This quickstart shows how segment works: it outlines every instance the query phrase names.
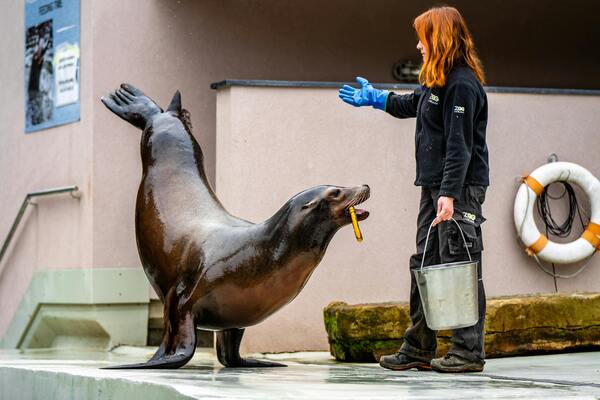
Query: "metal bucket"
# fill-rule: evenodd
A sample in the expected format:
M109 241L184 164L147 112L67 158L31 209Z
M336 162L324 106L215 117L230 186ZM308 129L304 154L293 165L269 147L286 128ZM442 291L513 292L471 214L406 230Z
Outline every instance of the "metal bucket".
M432 225L430 225L426 239L421 268L413 271L417 283L427 325L431 330L442 330L462 328L475 325L479 319L478 300L478 288L477 261L472 261L463 232L458 223L452 219L459 229L469 257L468 261L440 264L424 267L425 254Z

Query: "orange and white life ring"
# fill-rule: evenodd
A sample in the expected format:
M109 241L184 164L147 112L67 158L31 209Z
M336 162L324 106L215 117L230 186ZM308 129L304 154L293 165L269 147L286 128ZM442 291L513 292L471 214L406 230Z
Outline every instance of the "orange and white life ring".
M576 164L567 162L553 162L540 167L533 171L529 176L525 177L518 190L514 205L514 221L521 240L526 245L526 250L529 255L534 255L547 262L562 264L568 264L580 261L592 255L595 251L600 250L600 181L586 169ZM576 183L588 196L591 206L591 219L581 237L569 243L556 243L551 241L539 231L534 221L533 211L536 199L543 191L545 186L558 181Z

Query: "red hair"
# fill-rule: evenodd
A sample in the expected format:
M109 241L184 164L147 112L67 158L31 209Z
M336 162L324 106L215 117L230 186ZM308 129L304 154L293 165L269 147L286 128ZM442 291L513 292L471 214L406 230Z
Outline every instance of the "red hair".
M462 16L456 8L444 6L432 8L415 18L413 25L419 39L425 48L426 54L419 76L419 82L428 87L441 87L445 85L448 74L457 63L464 63L471 68L480 82L485 84L485 78L481 62L476 52L472 37Z

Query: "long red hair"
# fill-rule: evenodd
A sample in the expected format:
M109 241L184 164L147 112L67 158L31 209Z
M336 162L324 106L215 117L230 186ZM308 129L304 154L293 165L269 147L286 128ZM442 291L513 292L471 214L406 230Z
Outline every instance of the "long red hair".
M415 18L413 25L419 39L424 46L426 51L425 59L419 75L419 82L428 87L441 87L445 85L448 74L457 63L464 63L471 68L480 82L485 84L485 78L481 62L476 52L473 40L469 30L462 16L456 8L444 6L432 8Z

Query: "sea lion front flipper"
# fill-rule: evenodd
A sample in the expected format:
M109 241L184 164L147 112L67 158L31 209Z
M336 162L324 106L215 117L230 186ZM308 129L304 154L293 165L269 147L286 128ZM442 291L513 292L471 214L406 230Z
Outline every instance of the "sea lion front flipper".
M101 97L102 103L110 110L118 116L126 121L139 128L144 129L147 123L153 116L162 112L162 109L151 99L140 90L130 84L122 83L120 88L106 96Z
M191 351L191 354L176 354L157 359L152 359L145 363L130 364L105 367L100 369L175 369L180 367L186 364L192 357L195 352Z
M196 326L193 314L189 311L179 310L174 289L168 293L165 303L163 340L160 346L154 355L148 362L144 363L114 366L102 368L105 369L173 369L178 368L184 365L193 357L196 347Z
M217 332L216 351L219 362L226 367L238 368L261 367L285 367L286 365L280 363L251 359L245 359L240 357L239 349L244 330L242 329L231 328Z

